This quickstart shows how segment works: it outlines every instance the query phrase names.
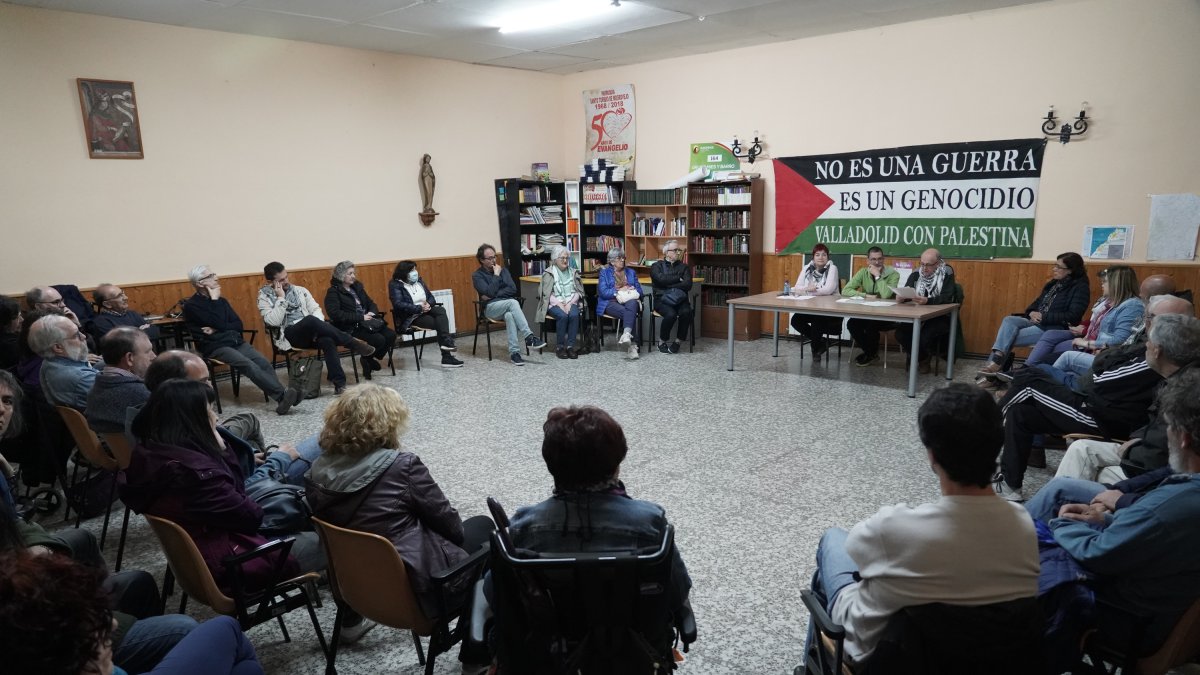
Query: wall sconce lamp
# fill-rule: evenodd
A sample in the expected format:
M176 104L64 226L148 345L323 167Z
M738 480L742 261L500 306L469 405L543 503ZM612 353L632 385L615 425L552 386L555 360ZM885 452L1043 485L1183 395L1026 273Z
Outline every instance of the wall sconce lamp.
M762 154L763 150L757 129L754 133L754 139L752 144L743 154L741 143L735 134L731 147L731 152L735 157L740 159L744 158L752 165L756 158Z
M1045 135L1051 137L1057 136L1061 144L1067 144L1073 136L1082 136L1088 129L1088 119L1085 111L1088 104L1085 100L1081 105L1080 111L1073 124L1065 121L1060 128L1056 127L1058 122L1055 116L1053 104L1043 121L1042 130Z

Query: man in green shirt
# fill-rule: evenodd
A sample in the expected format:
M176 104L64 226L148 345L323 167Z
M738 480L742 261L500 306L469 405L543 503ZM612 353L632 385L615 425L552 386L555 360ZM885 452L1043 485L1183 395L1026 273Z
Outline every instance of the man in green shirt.
M894 297L893 288L900 285L899 273L895 269L884 266L885 255L879 246L872 246L867 253L868 265L858 271L844 288L842 292L843 296L871 299L890 299ZM863 350L855 359L856 366L867 366L878 359L879 332L894 329L896 324L892 322L863 319L850 319L847 323L847 329L854 341Z

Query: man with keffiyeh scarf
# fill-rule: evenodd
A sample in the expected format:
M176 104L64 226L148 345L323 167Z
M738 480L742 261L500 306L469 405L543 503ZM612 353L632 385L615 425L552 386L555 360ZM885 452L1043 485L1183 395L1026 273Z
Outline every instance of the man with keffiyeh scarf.
M944 261L937 248L930 248L921 253L919 270L912 272L909 276L905 285L916 290L916 297L910 300L901 298L899 302L913 302L920 305L933 304L948 304L954 302L956 284L953 268ZM923 322L917 351L919 373L926 374L931 372L930 361L930 347L938 340L948 335L950 328L950 316L940 316ZM911 354L913 347L913 324L901 324L896 331L896 337L906 354Z

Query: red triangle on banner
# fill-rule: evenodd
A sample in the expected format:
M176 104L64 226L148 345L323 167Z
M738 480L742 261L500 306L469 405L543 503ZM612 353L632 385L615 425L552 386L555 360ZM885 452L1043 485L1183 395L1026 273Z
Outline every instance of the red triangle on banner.
M778 159L774 159L776 222L775 252L779 253L783 250L813 222L821 216L834 202L831 198Z

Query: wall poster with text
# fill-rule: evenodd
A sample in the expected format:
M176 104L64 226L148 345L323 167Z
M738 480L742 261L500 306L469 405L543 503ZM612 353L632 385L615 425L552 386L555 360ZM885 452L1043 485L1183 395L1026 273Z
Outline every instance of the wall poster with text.
M582 91L585 110L586 134L585 163L604 158L610 166L616 164L624 167L625 178L632 179L634 166L635 131L634 94L632 84Z
M1032 257L1032 236L1046 139L1020 139L914 146L826 155L774 159L776 218L776 254L807 253L818 243L825 243L833 253L863 254L869 246L880 245L889 256L917 256L928 247L936 247L948 258Z

